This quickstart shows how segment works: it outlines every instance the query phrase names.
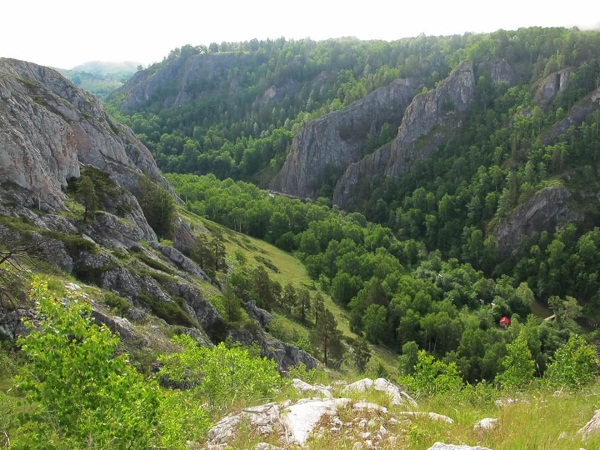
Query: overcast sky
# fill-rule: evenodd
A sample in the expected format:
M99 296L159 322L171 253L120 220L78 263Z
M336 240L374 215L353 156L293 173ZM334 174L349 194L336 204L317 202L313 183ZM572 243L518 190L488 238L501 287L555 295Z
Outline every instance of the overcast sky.
M577 26L584 29L600 28L600 3L596 0L571 0L564 2L533 0L478 1L468 0L342 0L167 0L105 0L93 2L69 0L4 0L0 9L0 56L21 59L45 65L67 69L88 61L133 61L146 65L162 60L172 49L186 45L207 45L214 42L277 38L295 39L310 38L317 40L347 36L368 39L392 40L420 35L444 35L495 31L499 29L511 30L531 26Z

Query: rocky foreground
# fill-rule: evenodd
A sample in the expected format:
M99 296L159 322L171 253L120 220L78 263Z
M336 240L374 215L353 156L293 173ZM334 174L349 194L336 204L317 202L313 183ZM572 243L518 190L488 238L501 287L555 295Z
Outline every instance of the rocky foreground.
M416 401L401 388L382 378L374 380L366 378L351 384L339 384L335 386L311 385L299 379L293 379L293 385L300 398L277 403L273 402L233 412L221 419L209 432L208 439L202 448L211 450L231 448L242 448L260 450L276 450L304 448L339 448L356 450L389 449L405 448L408 444L406 437L416 425L422 426L451 427L455 421L450 417L421 409ZM427 450L492 450L487 447L462 443L448 443L436 442ZM485 417L473 424L473 428L480 437L495 430L500 419L492 417ZM600 430L600 409L590 421L576 433L586 439ZM498 410L505 408L519 400L509 399L495 402Z

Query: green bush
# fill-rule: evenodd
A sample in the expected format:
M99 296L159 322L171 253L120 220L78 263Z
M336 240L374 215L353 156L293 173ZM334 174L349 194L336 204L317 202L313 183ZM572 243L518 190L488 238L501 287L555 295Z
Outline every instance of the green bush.
M595 379L598 369L598 360L596 356L595 348L587 343L582 336L572 334L567 342L556 351L544 376L544 378L551 386L558 387L577 388L590 383Z
M464 387L462 379L455 363L451 363L447 364L442 361L437 360L431 355L423 350L419 350L417 358L418 358L412 375L401 376L399 381L402 385L406 386L409 392L413 392L419 396L428 396L436 394L459 393Z
M502 365L505 370L495 378L505 388L514 389L526 387L533 379L535 371L535 361L533 360L531 352L528 346L525 332L523 329L513 343L507 344L507 354L502 361Z
M49 293L45 283L36 280L32 285L31 296L38 306L37 317L44 318L37 324L27 323L32 330L27 336L19 338L18 343L27 361L20 370L16 378L18 388L24 393L31 407L23 415L23 422L17 435L27 442L14 442L15 448L150 448L152 444L157 423L159 402L157 384L146 380L129 365L125 354L116 354L120 341L106 326L99 326L94 323L90 303L71 295L66 302Z
M211 413L217 415L236 405L242 406L253 403L267 401L282 385L282 380L277 370L276 362L265 358L251 357L247 349L237 347L229 348L223 343L212 348L200 347L189 335L179 335L172 340L183 347L181 352L167 355L162 358L163 365L160 374L177 383L192 386L191 390L199 402L206 402Z

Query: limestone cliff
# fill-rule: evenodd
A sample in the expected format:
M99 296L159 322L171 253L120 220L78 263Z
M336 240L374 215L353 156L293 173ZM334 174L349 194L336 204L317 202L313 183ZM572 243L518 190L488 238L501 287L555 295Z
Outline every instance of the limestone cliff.
M79 89L54 70L31 63L10 59L0 58L0 168L0 194L3 204L11 202L44 210L62 209L65 196L63 192L69 178L79 176L81 165L90 165L107 172L119 185L135 193L140 175L144 173L166 184L148 150L133 134L129 129L115 123L106 113L99 102L90 94Z
M123 110L130 110L143 105L152 100L157 96L165 97L161 107L181 106L193 100L201 99L204 92L203 86L208 87L216 80L225 78L236 62L236 57L232 54L216 55L192 55L186 58L182 57L168 60L161 67L138 72L132 79L127 82L121 91L124 95ZM229 95L235 95L237 91L234 83L230 88Z
M534 197L517 207L506 220L505 220L492 232L497 241L500 254L508 257L517 246L520 239L542 231L554 232L569 222L580 222L584 217L582 212L571 204L571 195L568 190L563 187L550 187L537 192Z
M384 124L388 123L394 127L398 126L406 108L412 99L416 90L420 89L422 85L419 81L400 79L385 87L379 88L362 99L341 110L326 115L307 125L294 140L290 151L284 165L272 184L272 189L301 197L315 197L320 185L332 174L343 173L347 166L362 159L365 155L365 147L369 137L378 135Z
M406 109L396 137L393 142L349 166L335 188L334 203L343 207L356 198L363 183L371 177L398 176L408 171L415 162L430 157L444 141L448 139L460 123L460 114L468 110L474 100L475 92L475 77L472 63L466 62L461 65L435 89L416 96Z

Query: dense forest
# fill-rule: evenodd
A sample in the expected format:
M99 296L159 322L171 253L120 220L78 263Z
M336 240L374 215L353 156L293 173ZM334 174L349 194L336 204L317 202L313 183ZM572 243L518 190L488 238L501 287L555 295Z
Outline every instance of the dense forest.
M350 39L323 41L255 41L176 49L164 61L145 70L146 78L166 67L183 65L192 58L211 58L234 67L225 78L207 78L206 85L187 87L187 99L174 101L177 79L165 84L153 95L133 105L125 102L125 90L116 91L109 103L114 115L133 128L150 150L189 210L236 230L265 240L300 257L315 281L349 312L352 329L374 343L386 345L401 354L405 372L411 372L419 348L457 365L466 380L493 380L503 369L500 363L510 343L523 332L540 377L553 354L573 333L596 328L600 313L598 289L600 230L596 227L600 212L597 205L600 114L595 106L584 121L572 120L576 113L594 102L589 95L600 86L599 32L557 28L530 28L513 31L442 37L421 36L394 42L366 42ZM284 162L295 134L312 120L344 107L398 78L418 78L424 82L423 93L434 88L464 60L473 61L478 73L474 106L462 117L463 123L435 155L419 163L402 177L367 179L346 212L332 207L331 196L337 179L335 172L321 187L317 201L301 201L263 191ZM583 218L554 230L538 230L521 237L514 249L499 248L494 232L514 213L547 189L566 188ZM482 68L492 58L504 59L515 69L516 82L511 86L493 83ZM539 87L545 77L563 70L568 72L568 86L552 99L544 99ZM388 124L368 140L365 154L393 140L398 124ZM498 326L500 317L510 317L513 324L508 332Z

